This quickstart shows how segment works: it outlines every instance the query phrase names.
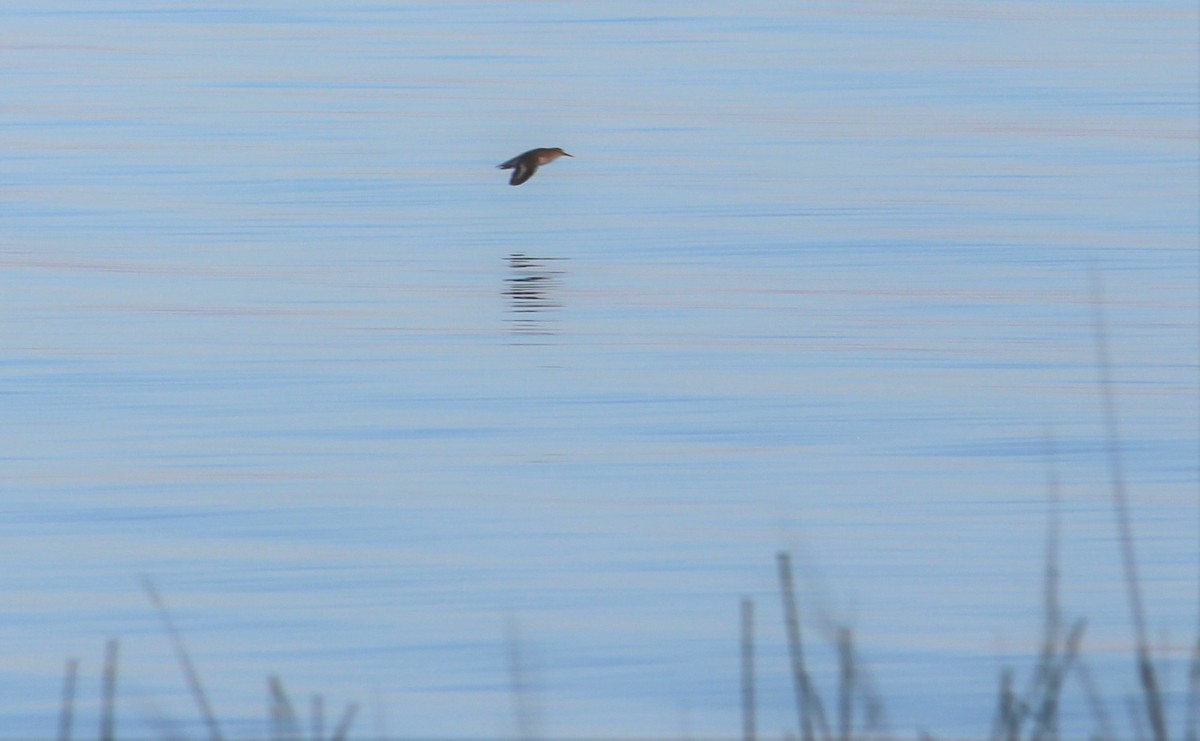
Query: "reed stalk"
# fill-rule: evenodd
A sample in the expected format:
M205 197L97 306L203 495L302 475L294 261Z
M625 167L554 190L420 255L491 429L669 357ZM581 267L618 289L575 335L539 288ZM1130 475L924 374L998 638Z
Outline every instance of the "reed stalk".
M743 741L756 741L756 707L754 627L754 602L748 598L742 598L740 614L741 636L741 689L743 732Z
M118 660L118 643L116 639L111 639L107 642L102 677L102 698L100 732L99 737L100 741L113 741L115 737L117 664Z
M60 707L59 724L57 739L61 741L70 741L73 729L74 713L74 703L76 691L79 663L77 659L71 659L66 662Z
M191 693L208 728L211 741L224 741L219 725L181 635L174 623L164 601L149 577L143 577L143 586L158 613L173 646Z
M1198 727L1200 723L1200 630L1199 628L1197 642L1193 647L1189 670L1188 690L1187 694L1184 737L1186 741L1200 741L1200 731Z
M1058 733L1058 696L1061 688L1063 663L1059 647L1062 619L1059 593L1060 583L1060 486L1055 463L1055 446L1052 432L1046 431L1045 436L1047 511L1043 583L1043 610L1044 614L1042 647L1026 707L1028 711L1034 714L1035 724L1030 741L1055 741ZM1083 629L1078 623L1073 631L1077 641Z
M821 702L812 685L805 663L798 608L795 593L790 556L785 552L780 552L777 557L785 626L789 650L799 723L803 741L815 741L817 727L821 728L821 739L828 739L828 731Z
M322 695L318 694L314 694L311 699L311 733L312 741L324 741L325 719L324 699Z
M843 626L838 628L837 641L839 660L839 670L840 683L838 700L839 704L839 741L852 741L853 735L853 719L855 688L857 681L857 675L854 658L852 631L847 627Z
M1021 718L1020 702L1013 689L1014 680L1013 671L1007 668L1001 671L1000 687L998 691L997 712L993 724L992 732L989 737L990 741L1016 741L1019 737Z
M516 619L510 617L506 622L506 644L510 684L510 691L513 703L514 720L517 737L523 741L530 741L538 736L537 709L532 685L520 633L520 627Z
M359 708L358 703L350 703L344 710L342 714L331 738L331 741L346 741L349 732Z
M298 718L290 699L279 677L271 674L268 678L268 691L270 699L268 708L273 728L273 735L276 741L299 741L301 737Z
M1030 737L1031 741L1056 741L1059 737L1059 712L1061 692L1066 676L1077 656L1087 621L1080 619L1074 623L1066 639L1063 652L1052 665L1047 673L1041 697L1035 698L1034 711L1034 730Z
M1162 699L1150 651L1134 545L1134 538L1123 467L1121 441L1112 378L1105 318L1103 293L1098 270L1093 268L1091 275L1091 300L1093 311L1094 340L1102 406L1113 503L1128 600L1136 645L1137 672L1141 686L1146 721L1153 741L1168 741Z

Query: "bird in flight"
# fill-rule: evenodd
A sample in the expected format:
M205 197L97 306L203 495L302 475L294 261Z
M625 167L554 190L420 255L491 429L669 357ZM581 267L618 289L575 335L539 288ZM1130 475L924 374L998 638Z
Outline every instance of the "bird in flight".
M549 163L562 156L574 157L560 148L536 148L516 156L497 166L500 169L512 169L513 173L510 180L510 185L515 186L521 185L532 177L540 166Z

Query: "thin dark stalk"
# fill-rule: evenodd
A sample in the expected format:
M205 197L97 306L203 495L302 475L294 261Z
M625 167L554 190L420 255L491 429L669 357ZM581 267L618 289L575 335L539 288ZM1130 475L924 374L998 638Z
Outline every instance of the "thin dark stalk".
M1081 619L1075 622L1067 638L1062 655L1048 667L1040 700L1035 717L1035 726L1030 741L1055 741L1058 737L1058 712L1062 686L1066 675L1077 654L1087 622Z
M224 741L219 726L181 635L177 629L164 602L149 577L143 577L143 587L157 610L166 631L171 640L178 660L184 672L187 683L203 719L208 727L212 741Z
M996 711L991 730L988 737L988 741L1001 741L1005 738L1007 726L1008 708L1011 696L1008 685L1011 681L1011 669L1003 669L1001 673L1000 682L996 705Z
M858 692L861 698L862 709L861 714L864 719L864 727L874 738L883 735L886 739L886 716L883 701L879 694L868 680L866 673L861 668L857 673Z
M514 720L518 738L527 741L537 736L537 727L536 712L533 693L521 641L519 626L515 619L510 618L506 623L506 642L511 694L513 702Z
M1012 669L1004 669L1001 674L1001 678L997 706L997 713L990 738L993 741L1013 741L1018 738L1021 721L1020 703L1014 691L1014 677Z
M1061 610L1059 597L1060 577L1060 560L1059 551L1061 519L1060 510L1061 494L1059 481L1055 464L1055 447L1053 435L1048 432L1046 436L1046 482L1048 505L1045 551L1044 597L1045 620L1044 625L1043 658L1053 657L1057 651L1057 643L1061 628Z
M1157 673L1150 653L1147 646L1140 646L1138 650L1138 670L1140 682L1143 690L1143 698L1146 708L1147 719L1150 725L1153 739L1157 741L1167 741L1168 737L1161 695L1157 678Z
M268 679L268 690L270 698L269 709L275 738L281 741L292 739L300 740L299 722L293 706L280 679L272 674Z
M323 696L319 694L314 694L311 699L311 733L312 741L324 741L324 727L325 723L324 700Z
M73 729L74 711L74 704L77 682L79 663L77 659L71 659L66 662L60 708L58 736L58 741L70 741Z
M1047 519L1045 539L1045 561L1043 581L1043 601L1044 617L1042 646L1032 687L1029 696L1029 708L1038 708L1037 723L1031 738L1035 741L1057 738L1057 700L1062 668L1059 656L1059 638L1061 630L1061 612L1059 596L1060 572L1059 564L1060 518L1060 491L1054 456L1054 438L1048 431L1045 436L1046 456Z
M115 715L118 649L118 643L116 639L111 639L107 642L102 679L102 699L100 732L99 737L100 741L112 741L115 737Z
M1200 741L1200 731L1198 727L1200 723L1200 636L1198 636L1197 642L1193 648L1189 671L1189 683L1186 703L1185 736L1186 741Z
M1189 685L1186 701L1186 709L1184 734L1186 741L1200 741L1200 594L1198 594L1197 609L1196 642L1193 649L1189 672ZM1197 361L1200 361L1200 342L1197 346ZM1200 577L1196 581L1198 590L1200 590ZM1200 547L1196 551L1200 555Z
M1142 696L1152 737L1157 741L1166 741L1167 733L1161 697L1153 664L1151 660L1134 546L1134 540L1123 468L1115 395L1113 389L1102 293L1098 270L1092 269L1092 297L1094 334L1113 500L1132 623L1136 642L1138 675L1142 686Z
M790 557L786 552L780 552L777 558L784 613L785 626L789 648L798 715L803 741L815 741L814 723L819 724L823 730L822 737L827 738L823 709L810 681L805 665L798 610L795 593Z
M856 674L853 652L853 641L851 629L845 627L839 627L837 641L839 653L840 680L839 697L839 738L843 741L852 741L853 732L852 728L854 703L853 703Z
M359 708L358 703L351 703L345 709L337 725L331 738L331 741L345 741Z
M742 598L741 603L740 620L741 626L741 674L742 684L741 688L743 731L743 741L756 741L755 659L754 636L754 602L748 598Z

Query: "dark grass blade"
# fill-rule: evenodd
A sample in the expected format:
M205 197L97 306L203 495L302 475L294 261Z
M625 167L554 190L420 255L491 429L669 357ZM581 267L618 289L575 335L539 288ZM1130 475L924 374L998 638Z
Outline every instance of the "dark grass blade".
M1105 431L1113 503L1130 612L1136 641L1137 667L1145 713L1151 736L1156 741L1167 741L1167 734L1162 699L1154 666L1151 658L1134 545L1134 538L1126 488L1115 395L1113 388L1105 318L1103 293L1098 270L1093 268L1091 276L1094 340Z
M1014 678L1012 669L1004 669L1001 674L996 716L993 723L992 731L989 737L990 741L1012 741L1019 737L1019 732L1022 714L1019 707L1020 703L1013 689Z
M1060 486L1055 463L1055 440L1049 431L1046 435L1046 482L1048 506L1045 551L1045 564L1043 597L1044 603L1044 619L1042 656L1044 662L1051 662L1058 651L1058 639L1061 631L1060 582L1060 563L1059 550L1061 522L1060 508L1061 498Z
M538 734L538 716L535 693L525 655L520 633L520 626L514 618L509 618L506 622L506 650L508 662L510 689L513 705L514 721L518 739L525 741L536 738Z
M116 693L118 650L118 643L116 639L111 639L107 642L102 679L102 701L100 730L99 737L100 741L113 741L115 737L115 715Z
M318 694L314 694L311 699L311 737L312 741L324 741L325 712L323 695Z
M837 642L839 661L839 737L841 741L853 741L853 721L855 689L857 682L857 674L854 656L852 631L845 626L838 629Z
M270 675L268 679L268 689L270 697L270 703L269 707L274 737L279 741L293 740L298 741L301 737L298 719L290 699L286 692L280 679L275 675Z
M1184 737L1186 741L1200 741L1200 701L1200 637L1194 647L1190 663L1188 689L1186 704L1185 728Z
M868 733L868 738L887 738L887 722L883 699L873 685L862 663L857 661L856 682L862 708L861 713L865 729Z
M349 732L359 708L358 703L351 703L345 709L331 738L332 741L346 741Z
M791 662L791 668L795 690L798 716L803 741L816 741L815 727L820 727L822 739L829 738L822 706L809 677L805 664L798 609L795 592L790 556L785 552L780 552L777 557L785 624Z
M1184 741L1200 741L1200 601L1197 603L1197 615L1198 621L1196 642L1193 648L1188 675L1188 687L1185 702ZM1196 582L1200 587L1200 578Z
M754 602L748 598L742 598L740 612L741 637L740 646L741 670L741 696L743 731L743 741L756 741L756 707L754 627Z
M1087 621L1081 620L1076 621L1066 639L1063 652L1047 669L1041 697L1032 699L1035 708L1034 731L1030 737L1031 741L1053 741L1059 738L1059 702L1061 695L1061 690L1067 674L1078 653Z
M73 729L74 713L74 703L76 691L79 663L77 659L69 659L66 664L60 708L59 725L57 737L58 741L70 741Z
M1054 436L1048 431L1045 436L1046 461L1047 519L1046 523L1043 586L1043 606L1044 616L1042 646L1026 706L1035 714L1035 724L1031 741L1057 738L1058 718L1058 698L1062 680L1063 663L1059 645L1062 619L1059 594L1060 576L1059 544L1060 540L1060 489L1055 462ZM1077 641L1082 632L1082 624L1077 623L1073 632Z
M180 633L177 629L163 600L149 577L143 577L143 586L156 609L172 643L178 660L184 672L187 683L203 719L208 727L212 741L224 741L218 723Z

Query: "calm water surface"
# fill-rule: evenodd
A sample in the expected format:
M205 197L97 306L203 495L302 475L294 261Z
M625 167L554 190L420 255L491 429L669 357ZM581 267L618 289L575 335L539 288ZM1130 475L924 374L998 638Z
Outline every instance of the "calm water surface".
M1029 669L1038 640L1049 435L1061 488L1064 612L1089 620L1084 652L1109 698L1131 692L1130 632L1112 521L1088 278L1101 276L1130 494L1152 631L1176 690L1197 622L1198 509L1197 10L1193 2L971 2L357 3L259 0L235 5L60 0L9 4L0 23L0 413L0 557L6 565L0 607L0 737L53 734L64 660L82 659L78 734L94 733L103 641L120 637L120 735L203 734L167 640L138 581L150 574L170 603L229 736L265 734L265 676L278 673L300 704L322 692L333 716L347 701L363 702L359 733L396 736L732 736L738 732L737 606L743 595L758 603L761 730L775 735L795 726L773 569L777 550L794 553L815 675L828 688L836 676L832 626L850 624L895 732L986 735L1000 668ZM517 189L493 165L536 145L572 152ZM531 688L523 722L513 721L511 654Z

